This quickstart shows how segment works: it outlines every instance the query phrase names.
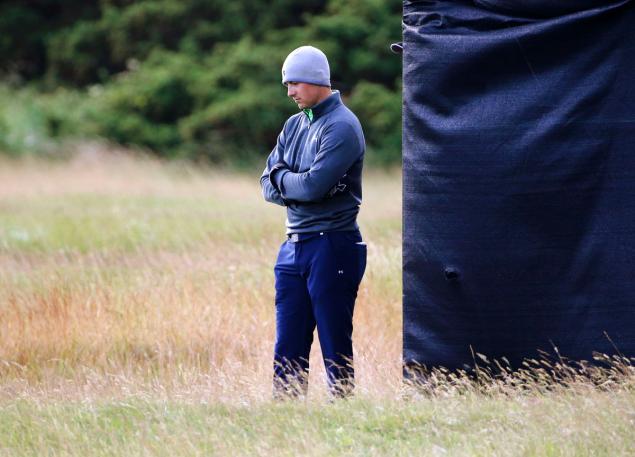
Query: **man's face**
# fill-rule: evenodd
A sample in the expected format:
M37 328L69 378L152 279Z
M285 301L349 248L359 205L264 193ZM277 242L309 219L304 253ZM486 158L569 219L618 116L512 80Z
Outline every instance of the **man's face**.
M322 90L321 86L300 82L287 82L287 95L294 100L300 109L304 109L309 108L317 104L320 100Z

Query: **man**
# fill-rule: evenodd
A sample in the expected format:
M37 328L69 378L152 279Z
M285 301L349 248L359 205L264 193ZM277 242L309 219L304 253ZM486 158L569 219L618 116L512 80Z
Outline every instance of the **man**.
M309 355L316 324L331 394L345 396L352 392L354 377L352 344L353 312L359 284L366 266L366 246L362 240L356 220L361 200L361 180L365 144L361 126L356 116L342 103L339 92L330 90L330 66L323 52L312 46L302 46L289 54L282 67L282 82L287 88L287 93L302 110L287 120L269 157L260 181L265 200L287 207L287 239L281 246L275 267L276 337L274 356L274 396L305 394L308 386Z

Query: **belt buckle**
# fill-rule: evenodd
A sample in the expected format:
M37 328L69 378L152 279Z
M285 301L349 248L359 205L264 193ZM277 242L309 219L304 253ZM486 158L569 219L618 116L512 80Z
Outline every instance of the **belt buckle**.
M289 240L293 243L297 243L299 240L299 235L298 233L294 233L290 235L289 236Z

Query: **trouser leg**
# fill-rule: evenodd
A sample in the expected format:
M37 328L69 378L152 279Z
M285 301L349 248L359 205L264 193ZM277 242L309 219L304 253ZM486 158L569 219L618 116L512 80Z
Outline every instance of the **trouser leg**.
M305 280L301 275L296 263L295 254L296 245L286 241L282 246L274 270L275 274L276 304L276 340L274 352L274 396L301 395L306 394L308 385L309 357L315 326L315 321Z
M351 394L354 387L354 375L352 342L353 324L353 314L358 288L366 266L366 246L360 243L361 238L358 232L330 232L321 237L319 245L316 243L307 283L315 317L330 390L335 396L345 396Z

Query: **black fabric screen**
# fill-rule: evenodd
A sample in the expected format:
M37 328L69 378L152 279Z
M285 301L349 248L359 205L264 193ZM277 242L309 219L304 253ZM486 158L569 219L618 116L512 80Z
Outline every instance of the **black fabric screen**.
M403 75L404 79L403 152L404 201L403 262L404 310L404 362L455 369L473 365L472 350L492 358L506 357L515 368L525 358L535 358L539 349L576 360L590 360L594 352L635 356L635 10L632 1L463 0L455 1L404 1Z

